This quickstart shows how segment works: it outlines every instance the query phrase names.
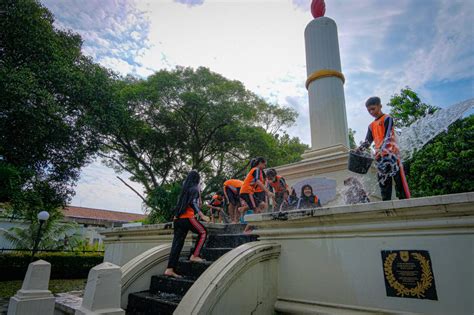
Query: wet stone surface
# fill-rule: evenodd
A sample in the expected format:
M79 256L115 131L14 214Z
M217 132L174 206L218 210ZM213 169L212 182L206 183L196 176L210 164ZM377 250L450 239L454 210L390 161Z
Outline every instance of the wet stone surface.
M73 292L61 293L55 294L56 299L55 300L55 308L61 310L63 313L68 314L74 314L76 310L76 309L80 308L82 302L83 292L84 291L71 291Z

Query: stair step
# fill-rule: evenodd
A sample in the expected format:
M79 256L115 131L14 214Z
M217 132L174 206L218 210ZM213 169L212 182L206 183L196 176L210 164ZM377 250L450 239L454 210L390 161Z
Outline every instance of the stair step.
M164 315L172 314L177 307L182 298L183 297L179 295L159 292L157 293L152 293L149 291L144 291L140 292L134 293L129 294L128 304L126 313L129 315L153 315L157 314Z
M157 293L159 292L175 294L182 296L188 291L190 287L194 284L194 280L183 278L177 278L161 275L152 276L150 286L150 293Z
M209 236L206 245L207 248L234 248L239 246L245 243L256 241L259 237L255 235L237 234L214 234Z
M243 233L247 224L243 224L240 223L236 224L230 224L226 225L225 230L224 228L223 234L238 234ZM219 234L221 233L216 233Z
M186 279L190 279L194 280L198 278L198 277L213 263L209 261L201 262L192 262L188 260L184 259L180 259L177 266L176 270L178 274L183 275Z
M201 252L201 257L209 261L214 261L233 249L234 248L207 248L205 247Z

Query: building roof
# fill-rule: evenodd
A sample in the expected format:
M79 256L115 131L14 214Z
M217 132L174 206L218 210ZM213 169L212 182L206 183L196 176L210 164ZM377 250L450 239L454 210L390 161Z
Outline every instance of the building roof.
M63 213L65 217L70 218L80 218L85 219L100 220L114 222L130 222L144 219L147 215L133 213L121 212L108 210L89 208L72 206L68 206L63 209Z

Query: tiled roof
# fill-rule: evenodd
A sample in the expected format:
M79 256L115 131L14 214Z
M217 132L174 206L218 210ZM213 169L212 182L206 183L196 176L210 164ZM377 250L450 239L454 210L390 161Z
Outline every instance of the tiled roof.
M101 220L115 222L130 222L140 220L146 218L146 215L133 213L122 212L106 210L81 207L72 206L68 206L62 210L65 217L74 218L81 218L88 219Z

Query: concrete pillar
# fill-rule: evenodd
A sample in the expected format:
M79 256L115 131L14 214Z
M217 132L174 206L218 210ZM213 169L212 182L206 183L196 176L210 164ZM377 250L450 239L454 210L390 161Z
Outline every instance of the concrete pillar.
M105 262L91 269L89 273L87 282L81 307L76 311L75 315L125 315L125 311L120 308L121 288L121 279L122 273L119 266L106 262Z
M341 71L341 65L338 41L337 27L335 21L327 17L320 17L311 21L307 26L305 30L305 38L307 71L308 79L306 83L308 87L312 150L325 148L339 144L349 147L344 91L344 77Z
M46 315L52 315L54 312L55 298L48 289L51 267L50 263L43 260L39 260L29 264L28 269L21 288L10 300L8 310L8 315L35 315L39 314Z

